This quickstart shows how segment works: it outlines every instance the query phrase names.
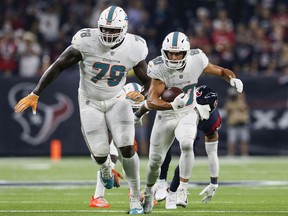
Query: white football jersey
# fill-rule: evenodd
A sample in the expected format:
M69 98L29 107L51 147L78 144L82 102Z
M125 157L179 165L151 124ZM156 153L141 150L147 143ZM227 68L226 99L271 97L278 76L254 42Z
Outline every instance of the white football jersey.
M200 76L207 65L208 65L209 61L207 57L203 51L199 49L192 49L188 52L186 65L183 70L170 69L165 66L163 58L160 56L150 61L148 65L148 70L147 75L153 79L158 79L165 83L166 87L168 88L173 86L177 87L181 89L186 93L191 88L191 93L187 105L195 105L195 87L197 84Z
M139 36L127 33L124 40L120 46L114 49L104 46L99 39L99 30L95 28L91 29L87 28L79 31L75 34L72 40L72 46L80 52L83 58L83 60L79 62L80 76L79 93L91 99L102 101L110 99L116 96L123 88L126 82L126 74L141 61L145 59L148 53L148 49L145 40Z

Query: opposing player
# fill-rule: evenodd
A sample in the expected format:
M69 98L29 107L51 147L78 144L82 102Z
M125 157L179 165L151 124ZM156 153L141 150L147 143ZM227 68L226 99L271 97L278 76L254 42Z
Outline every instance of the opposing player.
M133 111L136 111L140 107L144 100L144 96L140 93L142 89L142 87L137 83L133 82L125 85L123 89L117 97L125 98L129 101ZM101 181L100 175L100 171L97 171L97 178L95 192L93 196L91 198L89 204L90 207L99 208L108 208L112 207L110 205L104 197L105 193L105 189L104 185ZM110 144L110 150L111 166L114 176L114 187L120 187L120 179L123 179L122 175L115 170L114 168L119 156L118 151L118 150L115 145L113 139ZM134 149L136 148L137 150L137 143L138 142L134 141ZM122 159L120 156L119 160L121 161Z
M157 111L150 139L149 160L147 167L147 181L144 193L145 197L144 208L144 213L151 213L153 205L153 195L154 191L153 187L159 175L160 167L163 162L167 152L176 136L179 143L181 152L179 162L180 184L177 190L182 190L187 198L187 192L188 182L191 175L194 162L193 144L195 139L197 130L198 116L196 112L193 108L196 106L195 97L195 87L201 74L205 73L221 77L235 87L240 94L243 89L243 84L241 80L236 78L235 74L231 70L209 63L207 56L199 49L194 49L190 50L190 45L188 37L184 34L180 32L172 32L166 36L163 42L161 52L162 55L149 62L148 69L148 75L152 78L147 99L145 104L147 109L155 109ZM159 98L165 89L165 88L175 86L186 92L177 96L172 103L164 101ZM209 107L205 106L200 106L200 110L201 118L208 119L209 115Z
M196 90L196 100L198 104L203 105L209 104L211 109L209 119L205 120L205 119L199 121L198 126L198 131L205 133L205 149L208 156L209 167L210 175L210 183L204 190L200 192L200 195L204 195L202 202L208 203L212 199L218 186L219 166L219 161L217 152L218 150L218 141L219 139L218 130L221 126L221 118L219 112L217 108L217 94L214 90L207 86L203 85L204 86L199 86ZM171 161L171 147L167 153L166 157L162 165L159 179L155 188L155 200L160 201L166 199L166 209L176 209L178 205L184 207L188 204L187 195L186 197L185 191L177 190L179 183L179 165L176 167L172 181L169 188L167 180L167 177L168 168ZM198 132L194 145L194 151L197 142L200 138Z
M127 72L132 68L135 74L143 85L146 90L149 85L150 79L147 75L147 64L145 60L148 53L147 45L145 40L139 36L127 33L128 25L128 16L122 8L115 6L110 6L101 13L98 23L98 28L93 29L89 28L82 29L73 36L72 43L45 72L37 85L31 94L21 100L15 107L16 112L21 113L27 108L31 106L35 114L36 111L38 98L44 89L64 70L79 62L80 75L79 92L78 96L82 131L89 150L93 158L100 167L100 178L107 189L113 188L114 183L109 154L109 140L108 131L110 132L115 143L120 150L123 160L123 166L131 193L130 200L130 214L143 214L143 209L140 199L140 189L139 158L133 147L134 133L133 113L128 100L121 98L117 98L117 95L125 85Z

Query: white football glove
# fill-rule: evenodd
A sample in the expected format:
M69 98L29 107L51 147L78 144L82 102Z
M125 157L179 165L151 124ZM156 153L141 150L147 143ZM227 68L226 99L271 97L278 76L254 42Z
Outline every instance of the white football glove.
M238 93L242 93L243 89L243 83L240 79L236 78L231 78L230 81L230 85L233 87L235 87Z
M142 121L144 115L143 114L140 118L135 115L135 112L134 115L134 124L137 126L142 126L143 122Z
M213 184L211 183L203 189L199 194L200 196L204 195L203 199L201 201L205 203L206 205L209 201L210 203L210 201L215 194L216 191L218 187L218 184Z
M173 101L173 102L170 103L174 111L176 111L184 107L185 107L186 104L189 98L189 94L182 93L178 95Z
M209 119L210 113L211 108L210 108L209 104L203 105L201 105L197 103L196 105L196 109L198 110L200 116L199 116L201 120L207 119L205 120Z

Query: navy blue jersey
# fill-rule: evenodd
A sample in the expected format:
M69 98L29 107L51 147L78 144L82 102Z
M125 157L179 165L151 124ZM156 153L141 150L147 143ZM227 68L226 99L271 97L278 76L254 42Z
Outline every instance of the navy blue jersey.
M207 120L205 120L199 121L198 126L198 130L203 132L205 135L209 135L220 129L221 125L221 118L218 109L216 108L210 115L209 119Z

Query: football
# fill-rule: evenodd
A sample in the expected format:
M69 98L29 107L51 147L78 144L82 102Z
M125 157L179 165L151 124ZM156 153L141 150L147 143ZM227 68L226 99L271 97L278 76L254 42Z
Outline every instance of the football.
M167 88L166 91L165 89L161 96L161 99L167 102L173 102L176 97L180 94L184 92L179 88L177 87L169 87L171 88Z

